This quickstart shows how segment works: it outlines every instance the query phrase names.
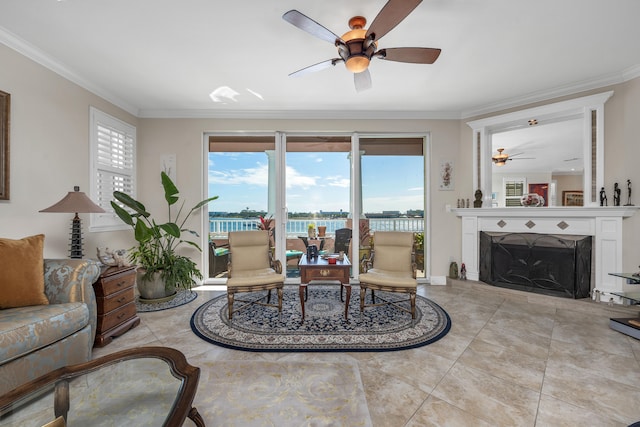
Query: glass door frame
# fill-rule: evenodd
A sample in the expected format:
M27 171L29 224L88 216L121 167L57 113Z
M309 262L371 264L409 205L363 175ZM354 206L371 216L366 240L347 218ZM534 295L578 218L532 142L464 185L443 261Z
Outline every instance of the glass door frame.
M286 229L288 213L286 203L286 136L351 136L351 158L358 161L351 161L350 170L350 214L352 218L360 218L362 214L361 194L362 195L360 144L360 138L374 137L381 138L408 137L423 138L423 165L424 181L423 192L424 214L423 219L425 258L425 278L418 278L418 283L429 283L431 275L431 202L430 192L431 186L431 133L427 131L419 133L413 132L378 132L374 133L362 132L327 132L323 131L315 132L280 131L268 132L203 132L203 163L204 167L203 180L203 197L207 197L208 191L208 168L209 136L243 136L274 136L275 144L275 168L276 172L275 183L275 211L274 215L276 231L276 259L286 260ZM202 260L203 271L208 271L208 258L209 218L208 213L202 215L202 226L203 232L201 236ZM353 225L352 232L353 253L359 253L359 227ZM202 284L224 284L227 279L206 278ZM357 282L359 274L359 269L353 269L352 278ZM287 283L299 283L299 279L287 279Z

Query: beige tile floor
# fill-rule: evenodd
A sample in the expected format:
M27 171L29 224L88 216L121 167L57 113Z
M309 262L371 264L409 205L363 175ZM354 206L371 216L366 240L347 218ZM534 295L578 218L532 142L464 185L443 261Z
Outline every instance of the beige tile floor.
M608 328L608 317L630 317L638 314L638 307L609 306L604 303L570 300L503 290L474 282L454 281L446 286L421 286L419 293L435 301L448 312L452 320L452 329L446 337L429 346L405 351L373 353L258 353L229 350L206 343L191 332L189 322L194 309L220 292L202 291L195 301L185 306L165 311L140 314L142 324L94 353L95 358L124 348L146 345L162 345L180 349L193 365L219 360L274 361L348 362L358 366L372 424L377 427L388 426L625 426L640 420L640 341ZM203 374L197 394L206 397L209 385ZM226 425L220 420L208 419L204 410L207 425ZM340 421L328 422L321 425L344 425Z

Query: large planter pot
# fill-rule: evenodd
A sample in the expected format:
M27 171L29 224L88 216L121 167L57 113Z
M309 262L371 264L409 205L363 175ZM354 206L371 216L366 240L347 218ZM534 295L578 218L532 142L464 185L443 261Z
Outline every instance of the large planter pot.
M173 299L176 295L176 291L175 287L167 287L161 277L161 273L154 273L152 279L153 280L144 280L141 278L145 275L145 270L139 268L136 272L137 275L136 280L137 287L140 295L139 301L142 303L152 303L165 302Z

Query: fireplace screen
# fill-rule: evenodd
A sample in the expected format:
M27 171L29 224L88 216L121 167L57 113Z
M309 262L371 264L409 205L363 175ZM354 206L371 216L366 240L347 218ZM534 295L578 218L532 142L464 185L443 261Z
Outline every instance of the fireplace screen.
M496 233L480 232L480 280L491 285L532 292L575 299L588 297L590 292L592 236L551 235L531 233Z

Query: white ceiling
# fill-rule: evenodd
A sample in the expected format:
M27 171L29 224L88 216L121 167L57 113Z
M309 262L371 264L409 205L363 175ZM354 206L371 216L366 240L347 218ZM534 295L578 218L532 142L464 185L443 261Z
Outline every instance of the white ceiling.
M370 69L374 89L356 94L352 75L341 65L302 77L290 78L288 73L337 56L335 47L281 20L282 13L295 8L340 35L348 31L347 20L354 15L364 15L370 23L387 1L383 0L278 0L223 0L2 0L0 7L0 41L42 63L140 117L260 116L271 117L331 117L338 113L364 117L429 117L460 118L627 80L640 75L640 1L634 0L483 0L425 0L401 24L380 40L379 47L437 47L443 51L434 65L405 64L373 59ZM208 95L218 87L229 87L238 94L224 103L214 103Z

